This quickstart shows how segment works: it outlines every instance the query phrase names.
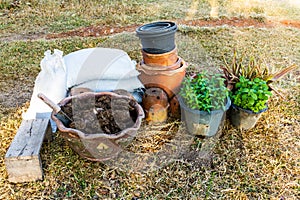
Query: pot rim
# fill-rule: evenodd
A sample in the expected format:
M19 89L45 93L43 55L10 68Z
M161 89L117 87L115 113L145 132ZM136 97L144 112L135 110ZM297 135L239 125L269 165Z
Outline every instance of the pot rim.
M255 112L251 110L245 109L232 103L231 106L232 108L237 110L245 112L249 114L259 114L264 112L268 110L268 104L265 105L267 106L263 109L257 112Z
M53 112L52 110L51 116L58 128L62 133L71 133L74 137L78 137L82 139L94 139L100 137L106 138L109 139L118 139L126 135L131 135L133 134L129 134L133 131L137 131L139 128L142 122L142 120L145 116L144 112L141 106L135 101L135 106L138 115L136 120L133 126L125 129L117 133L113 134L98 133L92 134L87 134L79 130L71 128L65 127L65 125L54 115L58 113ZM74 98L82 97L82 98L91 96L95 96L108 95L114 97L120 98L124 98L132 100L133 99L129 97L124 95L119 95L115 93L111 92L86 92L74 96L70 96L65 98L58 103L59 107L63 106L69 102Z
M143 48L141 51L142 51L142 54L144 54L149 57L157 57L155 58L159 57L162 57L173 54L173 53L177 53L175 54L179 53L177 52L178 50L176 45L175 48L168 52L158 54L150 53L146 52Z
M178 95L178 99L180 106L181 106L186 110L192 113L196 114L200 114L204 115L211 114L211 115L220 113L225 112L230 108L231 104L231 98L230 100L229 96L225 99L227 100L225 106L225 110L221 109L216 110L212 110L209 112L201 110L192 109L186 105L183 99L180 95Z
M138 36L147 37L153 37L153 35L158 36L160 36L170 34L177 31L178 28L175 22L167 21L157 21L159 22L154 22L142 25L136 29L136 32ZM162 28L159 28L160 27Z
M142 71L146 74L152 76L161 75L172 76L177 73L184 72L187 67L187 66L186 62L182 59L181 60L181 64L179 68L171 70L158 70L160 69L156 67L149 69L145 69L141 63L138 63L137 65L137 69L138 71Z
M140 61L139 66L140 64L140 67L146 70L155 71L166 71L175 70L179 68L183 65L182 62L183 64L183 59L180 57L179 56L177 60L174 64L167 66L154 66L147 64L145 64L144 60Z

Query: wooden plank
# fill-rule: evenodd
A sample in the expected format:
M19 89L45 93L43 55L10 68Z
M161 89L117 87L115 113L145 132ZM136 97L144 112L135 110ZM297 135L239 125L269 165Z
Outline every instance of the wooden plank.
M41 119L23 120L19 128L17 133L12 142L7 152L5 157L5 161L6 169L8 173L8 180L11 182L25 182L38 180L42 180L43 176L41 160L40 156L40 152L43 141L47 131L49 131L49 118L45 119Z

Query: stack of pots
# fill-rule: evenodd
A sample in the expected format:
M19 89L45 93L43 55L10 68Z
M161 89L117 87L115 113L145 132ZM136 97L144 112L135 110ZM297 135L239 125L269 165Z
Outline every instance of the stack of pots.
M137 28L136 31L137 36L140 38L142 45L142 54L143 60L137 64L137 69L140 73L139 78L146 88L160 88L167 94L168 100L172 100L179 91L180 87L182 81L185 76L187 66L183 59L179 57L175 42L175 34L178 28L174 22L166 22L156 22L143 25ZM171 110L177 110L172 108L171 108Z
M153 22L155 23L146 24L137 28L136 31L137 35L140 39L142 44L142 52L143 60L139 63L137 68L141 73L139 77L142 82L146 88L157 87L163 89L167 94L170 99L179 91L180 85L185 75L186 64L183 59L179 57L175 42L175 33L178 29L176 24L173 22Z

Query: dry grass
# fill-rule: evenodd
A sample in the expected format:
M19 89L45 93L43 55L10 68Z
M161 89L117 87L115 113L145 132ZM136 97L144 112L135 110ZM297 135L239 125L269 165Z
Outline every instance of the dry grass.
M40 1L36 0L19 1L13 0L0 0L0 38L18 38L30 35L31 36L57 32L61 32L91 25L124 26L143 23L157 20L196 19L208 19L211 17L231 17L235 16L242 17L252 17L260 20L271 19L279 20L284 19L300 20L300 6L297 0L288 0L284 1L272 0L265 1L253 0L226 0L222 1L212 0L191 0L183 1L175 0L171 1L159 0L153 0L119 1L121 0L111 1L105 0L100 2L96 0L85 1L71 0L62 1L58 0L49 1L49 0Z
M180 122L173 122L161 125L151 126L143 125L137 137L127 149L128 152L136 152L125 162L126 154L108 163L91 162L79 157L73 150L68 147L58 133L52 142L44 143L41 154L45 180L37 182L14 184L8 182L4 162L4 156L21 122L21 113L27 108L35 78L39 70L39 63L45 50L57 48L63 50L67 54L79 49L98 46L124 49L135 60L141 59L139 39L132 33L123 33L108 37L88 38L67 38L51 40L7 41L1 40L0 47L0 199L151 199L300 199L300 87L299 68L274 85L287 97L281 100L277 95L272 97L268 111L264 114L254 129L247 131L240 131L234 128L226 121L221 138L201 140L187 135ZM36 1L22 1L20 7L7 9L10 4L0 0L1 9L0 37L5 38L11 34L51 32L58 32L86 25L103 23L125 25L161 19L186 17L192 1L166 3L162 0L157 7L157 1L129 1L103 2L102 6L95 5L97 1L89 1L85 7L78 5L77 1L65 1L65 8L57 1L45 1L43 6ZM266 62L277 69L295 63L300 64L300 29L279 27L271 28L240 28L224 26L220 27L196 27L181 25L176 38L180 56L188 62L191 68L217 70L217 66L222 65L222 56L229 58L234 47L241 51L247 50L251 54L264 58ZM213 149L213 167L201 166L202 161L183 159L185 155L197 154L206 148ZM231 7L224 3L221 11L228 15L237 15L254 12L268 14L269 7L258 8L250 10L245 9L229 11ZM193 17L200 18L209 15L206 1L199 1L198 8ZM277 14L283 16L291 12L293 18L297 18L297 7ZM30 18L36 18L35 25L25 22ZM242 1L230 1L240 5ZM170 13L170 8L174 8L174 13ZM120 15L119 8L124 8ZM186 8L180 13L182 7ZM24 27L19 26L24 23Z
M122 159L104 164L91 162L81 158L71 149L67 146L58 134L51 143L45 143L41 152L44 174L44 181L20 184L10 184L7 180L7 176L3 162L4 155L21 121L21 112L29 105L19 102L20 107L1 106L2 117L1 122L1 184L2 198L21 199L25 196L29 199L68 199L77 198L90 199L98 197L100 199L129 199L136 197L143 199L256 199L276 199L280 198L295 199L299 196L299 134L300 128L299 103L299 69L276 85L286 96L286 100L282 100L275 96L271 99L269 111L264 114L255 129L245 132L234 129L227 121L224 127L222 137L218 140L213 140L214 144L213 168L205 167L194 161L185 162L180 155L195 151L197 147L201 147L201 140L194 140L189 136L182 140L184 135L179 135L185 130L176 122L159 126L143 126L136 140L128 147L128 151L137 153L137 158L130 157L130 162L122 162ZM181 56L196 68L208 66L212 69L220 64L222 54L229 56L233 46L241 49L252 48L256 52L266 55L265 59L277 67L299 61L299 30L279 28L272 29L236 28L202 28L182 26L176 38ZM45 49L59 48L66 52L70 52L80 48L92 46L112 47L124 49L135 59L140 59L138 39L131 33L124 33L103 39L95 38L59 39L52 41L15 42L4 45L2 62L6 65L13 63L12 69L17 68L19 73L18 77L24 77L28 72L27 68L21 68L22 65L32 66L36 68L41 56L39 52L42 44ZM182 141L177 147L182 147L181 151L176 151L164 152L156 163L152 162L159 147L167 147L164 142L170 142ZM30 90L21 87L20 91L10 92L16 99L19 93L27 93L30 97ZM20 83L19 79L8 73L0 80L12 79L14 83ZM29 45L31 51L19 52L20 46ZM6 93L11 90L9 82L1 88ZM28 79L29 85L33 85L35 72ZM167 154L172 156L166 162L160 162ZM14 55L19 55L19 62L14 62ZM128 171L129 167L136 167L138 171L134 172L132 168ZM273 47L271 52L267 49L266 45ZM27 61L26 57L32 57L32 61ZM272 40L265 34L272 34Z

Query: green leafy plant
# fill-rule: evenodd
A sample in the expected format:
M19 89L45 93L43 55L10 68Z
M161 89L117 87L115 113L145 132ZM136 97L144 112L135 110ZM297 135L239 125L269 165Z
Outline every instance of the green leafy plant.
M262 110L267 106L266 104L269 98L272 94L269 90L269 88L266 81L263 80L259 78L255 78L252 80L248 79L243 76L241 76L240 78L239 76L239 81L235 86L235 90L230 93L231 99L233 100L233 104L234 104L242 108L250 110L256 113Z
M201 73L186 77L183 81L181 89L179 93L185 102L191 109L195 109L209 112L212 110L225 109L224 105L225 101L229 94L228 90L224 83L224 79L221 74L209 74L205 71Z

